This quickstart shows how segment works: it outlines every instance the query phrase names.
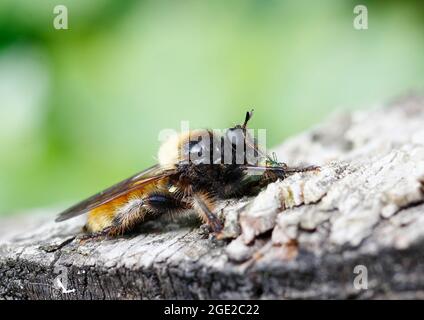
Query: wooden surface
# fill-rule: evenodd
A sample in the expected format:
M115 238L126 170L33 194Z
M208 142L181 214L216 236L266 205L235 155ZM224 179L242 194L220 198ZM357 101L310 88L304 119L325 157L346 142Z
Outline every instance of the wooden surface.
M84 216L56 224L54 220L55 212L50 210L0 219L0 299L141 299L174 298L180 299L317 298L424 298L424 268L423 264L424 226L424 197L420 181L424 176L424 98L409 96L387 104L354 113L335 115L323 124L287 141L276 150L279 159L291 165L310 164L322 165L321 172L299 174L268 186L257 198L222 203L220 207L221 216L225 221L227 239L218 241L206 236L195 219L189 216L176 221L159 220L146 224L136 234L112 240L90 241L83 244L72 242L60 249L54 246L77 234L84 223ZM367 289L355 288L354 280L357 275L354 270L357 265L367 267ZM60 288L58 280L70 292L66 293Z

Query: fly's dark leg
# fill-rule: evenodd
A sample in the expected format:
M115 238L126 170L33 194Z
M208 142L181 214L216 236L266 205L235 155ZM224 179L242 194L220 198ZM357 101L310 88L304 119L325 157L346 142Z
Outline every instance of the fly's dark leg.
M314 171L319 171L320 168L316 166L300 167L290 167L280 164L280 166L244 166L244 169L247 174L243 180L227 186L228 190L226 194L230 197L235 196L235 197L247 195L255 195L263 188L279 179L283 180L289 176L296 173Z
M173 194L166 191L154 191L142 199L137 203L135 203L134 207L129 206L115 218L115 224L120 230L119 234L123 234L131 230L139 224L156 218L161 215L166 214L172 215L174 213L185 210L190 208L188 204L184 202Z
M144 203L144 207L149 213L149 215L154 216L161 214L167 214L167 213L171 214L180 211L184 210L191 209L191 207L189 203L181 198L169 192L158 191L160 192L154 192L150 194L150 195L143 199Z
M44 251L49 253L57 251L61 249L74 241L77 237L78 236L73 236L65 240L58 244L45 245L41 246L40 245L40 249L44 250Z
M193 198L192 205L193 207L203 219L211 228L213 232L218 233L222 232L223 226L217 215L213 213L213 202L208 195L201 193L196 193L191 197Z
M85 234L77 236L76 239L77 240L81 242L84 242L90 240L98 240L103 238L109 235L109 232L113 230L113 229L112 225L111 227L108 227L100 231L88 234Z
M289 167L285 165L280 167L269 167L265 169L257 182L257 187L262 188L273 182L277 181L278 179L283 180L289 176L298 173L312 171L318 171L319 167L315 166L303 167Z

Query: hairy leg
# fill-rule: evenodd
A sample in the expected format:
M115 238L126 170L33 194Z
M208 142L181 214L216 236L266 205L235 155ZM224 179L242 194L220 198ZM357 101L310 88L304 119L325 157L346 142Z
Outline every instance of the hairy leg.
M135 228L139 224L164 214L170 214L189 209L191 207L181 199L174 196L170 192L155 191L142 198L138 198L132 199L118 209L115 217L111 225L98 232L82 235L79 239L84 241L84 240L108 237L115 237L127 233Z
M208 194L204 193L195 193L192 197L192 206L203 220L205 222L210 226L213 232L218 233L222 232L223 226L217 215L213 213L214 207L214 202L212 198Z

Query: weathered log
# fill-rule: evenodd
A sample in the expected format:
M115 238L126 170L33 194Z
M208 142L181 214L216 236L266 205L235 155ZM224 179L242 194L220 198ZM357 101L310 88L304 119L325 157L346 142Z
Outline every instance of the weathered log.
M408 96L381 107L333 116L329 121L287 141L275 150L279 159L291 165L316 164L323 166L320 171L298 174L270 185L256 197L221 204L227 239L218 241L204 236L195 219L188 217L176 221L160 220L147 223L137 233L125 237L80 243L71 241L62 247L57 246L78 233L85 217L54 223L54 211L0 219L0 299L138 299L175 298L179 299L322 298L424 298L424 254L421 248L424 244L424 196L420 182L424 175L424 97ZM354 283L359 275L362 279L359 287Z

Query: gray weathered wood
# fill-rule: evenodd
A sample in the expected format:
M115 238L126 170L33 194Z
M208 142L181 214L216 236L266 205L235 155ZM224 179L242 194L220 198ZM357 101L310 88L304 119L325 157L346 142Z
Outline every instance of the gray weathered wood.
M42 212L0 220L0 299L137 299L176 298L181 299L242 298L424 298L424 272L422 247L424 243L424 198L420 181L424 176L424 98L410 96L373 109L336 115L323 124L287 141L276 150L279 159L291 165L310 164L323 165L320 172L294 175L285 180L270 185L256 198L222 203L221 215L225 220L227 240L217 241L204 236L193 218L187 217L176 221L153 221L142 227L140 233L122 238L80 244L73 242L56 251L53 247L76 234L85 221L83 217L60 223L53 222L55 212ZM368 273L368 289L359 289L354 287L354 268L359 265L366 266ZM64 294L57 285L57 278L61 281L70 292Z

